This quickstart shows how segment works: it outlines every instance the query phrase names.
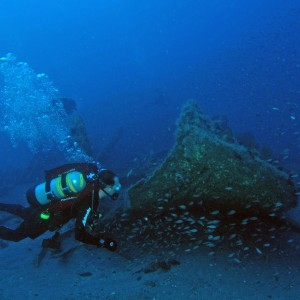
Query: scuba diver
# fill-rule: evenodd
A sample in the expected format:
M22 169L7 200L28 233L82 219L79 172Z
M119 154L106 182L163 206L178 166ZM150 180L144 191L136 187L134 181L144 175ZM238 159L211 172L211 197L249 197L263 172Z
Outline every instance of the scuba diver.
M75 163L61 166L46 172L46 178L45 182L35 186L27 191L26 196L30 207L24 207L21 205L0 203L0 211L5 211L20 217L24 220L15 230L0 226L0 239L17 242L27 237L34 239L38 237L47 231L56 231L58 230L71 219L76 218L75 233L75 239L87 244L97 245L99 247L104 247L111 251L116 250L117 246L113 239L108 238L96 231L101 214L97 211L99 200L107 196L114 200L117 200L121 186L118 176L112 172L106 169L98 169L97 164L87 163ZM44 239L42 246L59 249L60 244L57 240L60 233L56 232L54 236L50 239Z

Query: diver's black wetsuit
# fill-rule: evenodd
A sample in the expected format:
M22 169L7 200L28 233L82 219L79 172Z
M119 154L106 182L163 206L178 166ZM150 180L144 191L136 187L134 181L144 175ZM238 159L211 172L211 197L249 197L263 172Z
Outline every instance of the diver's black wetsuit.
M0 203L0 211L5 211L20 217L24 220L15 230L0 226L0 239L10 240L16 242L28 237L34 239L41 235L47 231L54 231L59 229L71 219L76 218L75 233L75 238L80 241L89 244L99 245L99 235L93 232L92 224L95 218L99 200L98 192L99 188L98 184L94 182L95 183L88 183L84 190L70 201L52 201L47 210L50 214L50 219L45 219L41 218L41 213L45 210L45 206L41 206L36 200L34 194L34 188L27 191L27 199L31 206L29 207L25 207L15 204L8 204ZM93 164L68 164L49 171L51 173L60 172L73 167L79 168L83 173L96 172L98 168Z
M8 204L0 203L0 210L8 212L12 214L20 217L24 220L15 230L7 228L3 226L0 226L0 238L6 240L14 241L16 242L21 240L27 237L34 238L39 236L48 230L46 222L43 223L39 216L41 211L36 208L30 207L24 207L20 205L12 204Z
M38 237L47 231L52 231L57 230L65 224L74 217L76 217L75 235L76 239L85 243L97 245L99 241L99 237L96 237L87 232L82 222L88 208L84 209L83 207L76 211L76 216L72 216L75 214L68 211L62 211L52 215L48 220L41 219L40 214L43 211L37 208L29 207L24 208L22 205L6 204L0 203L0 211L6 211L20 217L24 220L16 229L10 229L0 225L0 239L10 240L16 242L28 237L34 239Z
M50 218L46 220L41 218L40 216L43 211L43 208L29 207L24 207L20 205L0 203L0 211L5 211L20 217L24 220L15 230L0 226L0 239L10 240L16 242L28 237L34 239L41 235L47 231L52 231L57 230L73 218L76 218L75 235L76 239L85 243L90 244L98 245L99 241L99 236L90 234L91 230L87 231L87 226L90 226L88 221L85 225L83 221L86 215L89 217L92 211L87 215L88 210L92 207L92 202L91 195L86 195L84 200L83 198L72 206L72 207L62 211L57 211L51 212ZM94 210L96 211L98 204L98 200L94 198Z

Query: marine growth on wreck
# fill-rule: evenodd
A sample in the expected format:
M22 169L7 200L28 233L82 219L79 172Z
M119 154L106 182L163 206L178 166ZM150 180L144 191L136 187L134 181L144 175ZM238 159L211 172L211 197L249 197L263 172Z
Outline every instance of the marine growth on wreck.
M280 211L285 211L296 206L295 188L287 173L261 158L258 153L253 152L236 142L230 130L220 126L202 113L195 101L189 101L183 107L177 126L176 144L162 164L154 173L130 187L128 193L130 205L133 210L149 209L163 205L166 206L183 205L193 201L211 209L222 209L239 211L245 214L256 213L266 215ZM161 199L164 199L162 204Z
M176 144L167 157L157 169L146 178L131 186L128 190L130 209L117 212L113 219L100 225L99 231L110 232L120 243L125 255L130 249L138 255L137 250L141 254L146 250L162 256L176 256L179 250L190 252L207 250L209 255L214 255L217 251L223 251L231 262L239 264L246 258L250 258L254 255L264 256L271 252L284 253L281 249L281 240L299 250L299 246L287 234L292 230L300 230L297 226L291 227L292 223L285 218L284 212L296 205L296 197L293 183L289 175L261 158L259 153L252 151L236 142L230 129L221 126L204 115L194 101L189 101L183 108L178 123Z

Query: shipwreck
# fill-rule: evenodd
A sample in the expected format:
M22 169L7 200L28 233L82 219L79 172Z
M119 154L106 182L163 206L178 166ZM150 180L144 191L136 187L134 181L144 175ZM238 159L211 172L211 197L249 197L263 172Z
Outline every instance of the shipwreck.
M154 172L131 186L128 190L128 197L131 210L145 210L155 208L164 209L169 206L183 206L191 203L202 206L210 210L217 209L231 211L238 211L244 214L270 214L289 210L297 205L297 198L295 194L295 187L288 173L280 169L264 158L257 152L243 146L236 141L230 129L224 128L217 122L204 115L195 101L189 101L182 109L177 125L176 143L163 162Z

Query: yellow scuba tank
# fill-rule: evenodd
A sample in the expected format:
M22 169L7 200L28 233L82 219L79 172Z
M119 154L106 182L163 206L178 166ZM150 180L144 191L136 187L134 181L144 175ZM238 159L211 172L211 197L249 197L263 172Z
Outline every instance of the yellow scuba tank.
M50 180L40 184L36 186L32 192L34 192L34 197L31 197L31 199L28 199L31 205L36 206L43 206L49 204L53 200L57 200L76 196L76 194L82 191L86 186L86 181L83 174L78 171L70 171ZM34 199L34 203L32 203Z

